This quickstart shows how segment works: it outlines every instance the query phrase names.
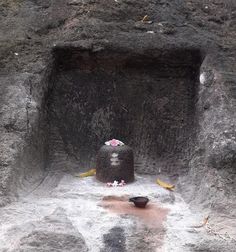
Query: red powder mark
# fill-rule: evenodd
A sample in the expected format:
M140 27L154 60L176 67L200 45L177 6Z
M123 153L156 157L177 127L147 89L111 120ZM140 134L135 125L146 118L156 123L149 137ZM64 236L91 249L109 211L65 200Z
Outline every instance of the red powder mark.
M166 219L169 210L165 208L158 207L158 205L153 203L148 203L146 207L146 208L136 208L132 202L128 202L128 196L120 196L122 197L114 196L107 196L103 198L101 205L104 208L114 213L121 214L121 215L125 214L137 217L139 219L145 224L149 227L152 228L164 230L163 223Z
M155 251L161 252L164 238L165 234L165 229L163 223L166 219L167 215L169 211L168 209L159 207L156 203L148 203L146 208L139 208L135 207L133 203L128 201L129 197L126 195L121 197L117 196L107 196L102 199L101 206L106 209L114 213L122 215L128 215L136 217L140 222L141 226L138 226L138 236L142 235L141 236L144 243L148 246L147 251L149 250L155 249ZM137 240L137 236L135 235L135 236Z

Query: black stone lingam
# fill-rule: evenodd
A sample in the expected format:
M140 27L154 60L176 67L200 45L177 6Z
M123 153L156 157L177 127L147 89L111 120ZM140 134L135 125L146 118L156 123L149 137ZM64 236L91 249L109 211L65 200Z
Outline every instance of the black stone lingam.
M133 153L132 149L128 146L127 145L117 146L105 145L100 148L100 149L97 155L96 173L96 177L99 181L104 182L114 182L115 180L119 182L124 179L125 183L132 182L134 179L134 162Z

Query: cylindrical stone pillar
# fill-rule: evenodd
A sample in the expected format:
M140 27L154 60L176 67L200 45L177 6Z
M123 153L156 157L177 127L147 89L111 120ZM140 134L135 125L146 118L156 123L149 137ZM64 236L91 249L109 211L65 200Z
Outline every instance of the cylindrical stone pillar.
M96 172L96 177L99 181L104 182L111 182L124 180L126 183L131 182L134 180L134 162L133 153L132 149L128 146L127 145L119 146L109 146L106 145L102 146L98 153L97 157Z

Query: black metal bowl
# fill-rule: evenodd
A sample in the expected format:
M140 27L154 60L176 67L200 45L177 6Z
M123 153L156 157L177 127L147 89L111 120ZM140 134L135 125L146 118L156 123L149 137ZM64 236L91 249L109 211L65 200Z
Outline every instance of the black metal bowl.
M138 196L140 197L133 197L129 199L129 202L133 202L136 207L141 208L145 208L147 204L149 201L150 200L146 197Z

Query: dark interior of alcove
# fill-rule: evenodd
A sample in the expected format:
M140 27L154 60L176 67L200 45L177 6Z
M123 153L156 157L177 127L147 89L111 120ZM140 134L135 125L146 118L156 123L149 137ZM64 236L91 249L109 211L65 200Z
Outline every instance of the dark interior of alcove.
M197 124L195 105L197 97L199 69L201 61L198 50L184 49L152 51L140 54L119 50L106 50L95 52L73 48L59 48L54 51L55 62L51 80L51 87L48 99L48 118L50 127L49 142L49 166L53 169L76 169L80 170L94 168L97 150L103 145L105 141L114 138L121 140L133 148L135 156L135 170L139 172L154 174L160 171L170 173L184 171L194 143Z

